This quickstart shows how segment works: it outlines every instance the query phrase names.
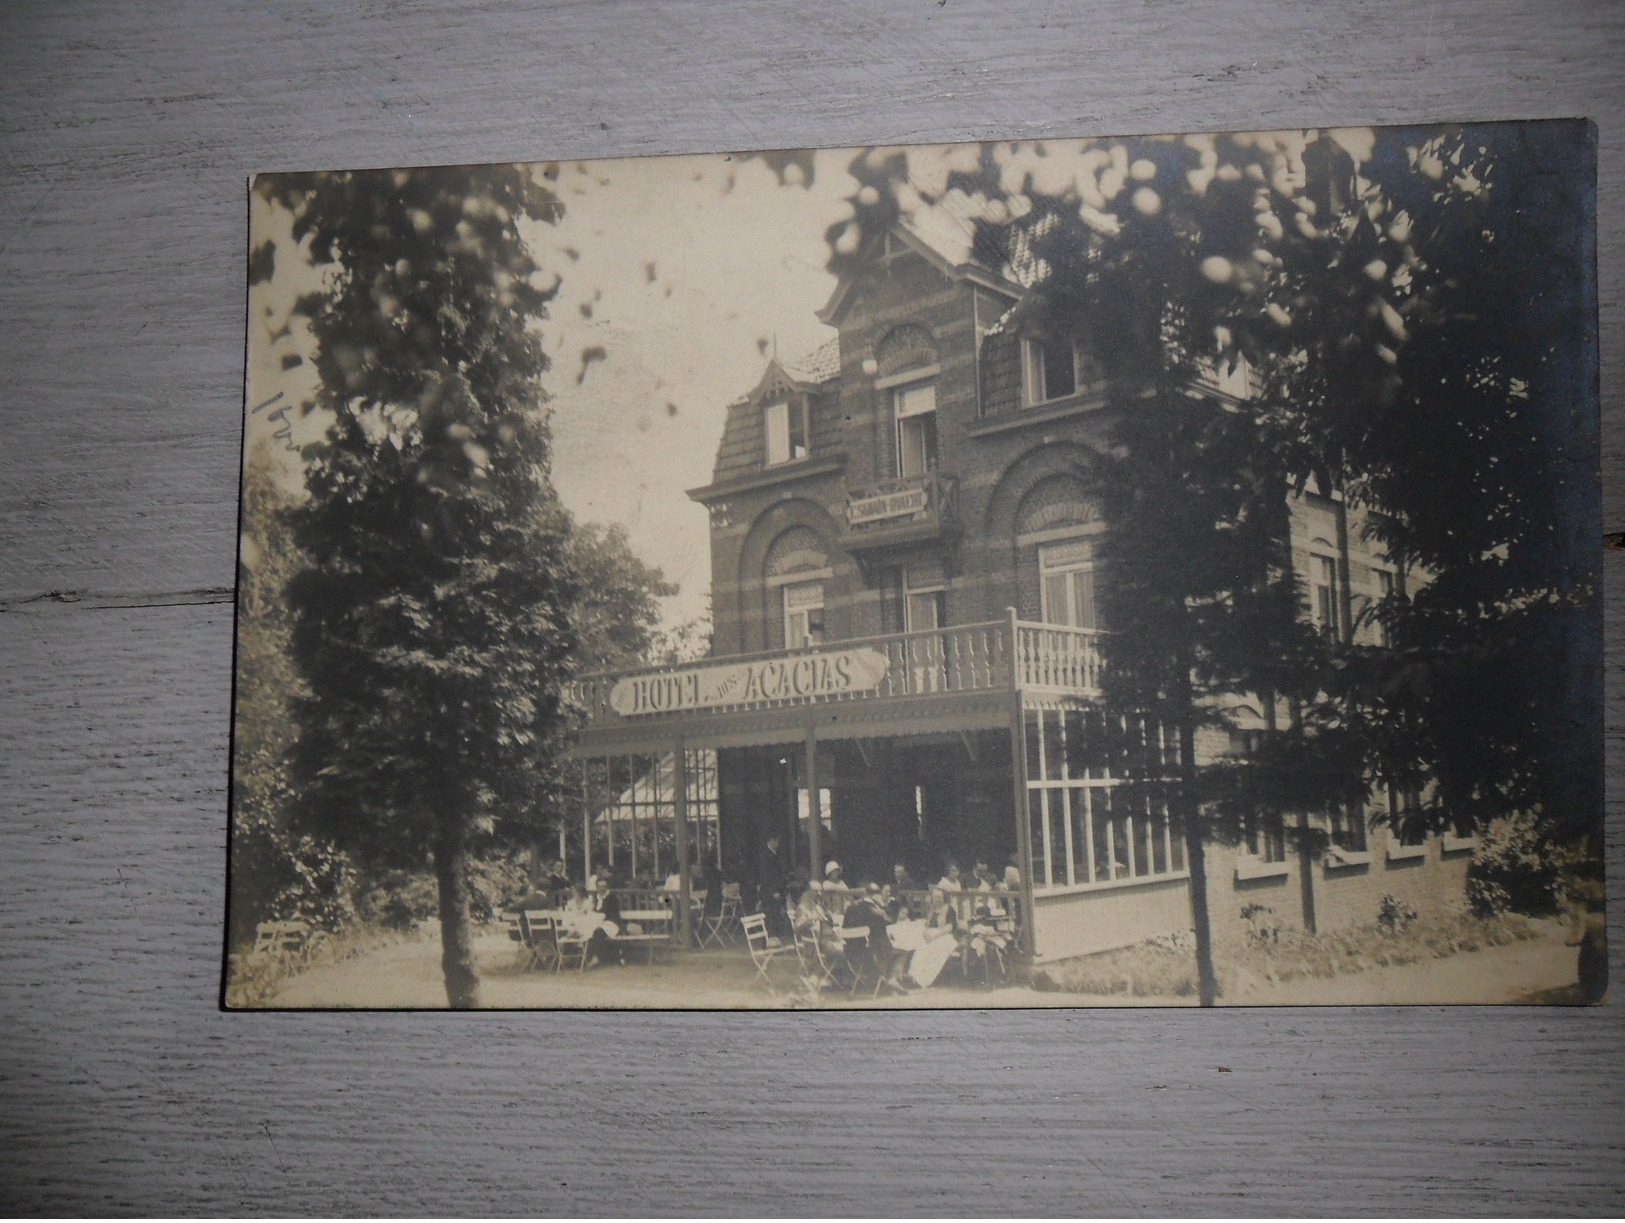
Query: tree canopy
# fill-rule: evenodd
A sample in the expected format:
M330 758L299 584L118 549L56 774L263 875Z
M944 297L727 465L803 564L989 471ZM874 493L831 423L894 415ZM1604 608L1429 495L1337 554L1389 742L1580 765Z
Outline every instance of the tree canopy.
M309 692L294 702L299 735L292 756L304 825L373 863L418 866L432 857L438 881L448 995L454 1007L477 1002L463 873L468 851L495 831L498 815L523 816L553 784L569 719L561 697L577 640L570 613L580 591L571 551L570 521L548 483L549 429L540 379L546 364L536 327L550 295L516 225L523 215L546 222L560 215L554 195L525 168L495 166L287 176L261 180L266 191L294 212L294 234L327 272L323 288L299 303L310 323L320 387L316 408L332 417L324 438L304 452L307 499L289 513L294 541L310 564L289 582L294 656Z
M1209 135L868 150L854 159L853 216L830 228L833 270L851 267L867 239L896 219L943 207L972 225L977 255L1031 286L1012 323L1078 341L1103 367L1119 425L1106 493L1120 604L1114 668L1123 697L1145 703L1189 662L1198 688L1299 693L1322 703L1323 729L1359 733L1362 765L1383 780L1435 783L1412 817L1436 829L1536 807L1568 829L1595 824L1600 795L1573 780L1599 775L1595 344L1591 249L1595 136L1584 122ZM1295 605L1282 555L1281 497L1308 484L1371 510L1376 541L1412 580L1371 616L1383 620L1392 649L1312 641L1280 611ZM1246 360L1255 395L1219 412L1188 393Z
M1370 783L1426 794L1404 818L1425 829L1478 827L1499 815L1536 810L1555 834L1595 831L1600 821L1600 629L1598 593L1594 292L1589 256L1595 133L1582 123L1161 137L865 151L853 160L852 216L829 229L832 270L847 271L884 227L938 208L971 225L975 254L1028 288L1005 326L1077 343L1105 372L1114 430L1097 488L1109 530L1102 547L1107 701L1127 710L1156 710L1185 745L1175 805L1187 828L1204 1001L1212 1000L1202 861L1203 839L1234 840L1257 813L1330 811L1362 799ZM1291 558L1288 497L1309 487L1369 510L1375 540L1408 581L1367 614L1383 624L1384 646L1311 630ZM1197 730L1231 725L1226 693L1258 699L1269 727L1242 756L1193 758ZM1243 360L1254 385L1239 401L1214 392Z

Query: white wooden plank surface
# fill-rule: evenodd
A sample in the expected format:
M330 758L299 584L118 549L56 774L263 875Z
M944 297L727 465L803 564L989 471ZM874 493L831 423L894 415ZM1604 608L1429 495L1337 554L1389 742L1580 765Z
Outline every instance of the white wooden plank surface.
M1607 3L1191 3L828 0L334 6L275 3L9 5L0 16L0 607L0 780L0 1207L22 1212L800 1213L1617 1212L1625 1184L1622 1008L830 1015L229 1015L218 1012L232 581L242 365L245 177L254 170L1045 134L1589 114L1601 124L1600 272L1609 523L1625 523L1620 410L1625 8ZM1620 875L1622 686L1610 668L1610 866ZM1625 559L1609 560L1611 643L1625 620Z

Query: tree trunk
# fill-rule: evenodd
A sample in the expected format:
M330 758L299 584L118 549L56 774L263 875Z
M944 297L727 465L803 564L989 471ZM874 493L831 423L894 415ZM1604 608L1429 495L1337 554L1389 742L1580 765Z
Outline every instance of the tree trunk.
M1193 711L1188 698L1182 711L1179 728L1181 751L1179 798L1179 814L1183 827L1189 876L1199 1003L1203 1007L1214 1007L1218 991L1213 958L1211 923L1208 905L1204 829L1195 804L1196 776Z
M459 828L445 828L437 838L434 850L434 863L437 882L442 945L442 968L449 1006L453 1009L472 1009L479 1006L479 985L473 950L469 915L470 895L466 877L467 854L465 841Z

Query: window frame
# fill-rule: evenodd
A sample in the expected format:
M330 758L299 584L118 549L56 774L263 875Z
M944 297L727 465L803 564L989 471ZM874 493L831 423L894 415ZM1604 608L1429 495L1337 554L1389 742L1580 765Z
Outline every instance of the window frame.
M1332 869L1368 865L1372 859L1370 839L1369 821L1363 806L1347 806L1339 812L1332 812L1327 815L1328 842L1326 852L1326 866ZM1349 830L1358 833L1357 844L1344 845L1339 842L1340 823L1346 823Z
M1392 821L1418 801L1417 796L1402 792L1391 785L1388 789L1388 808L1389 822L1386 828L1387 835L1386 860L1390 862L1415 860L1426 857L1429 837L1425 835L1417 842L1406 842Z
M912 582L910 567L904 565L902 569L901 581L902 603L902 624L904 633L934 631L946 627L946 601L947 585L943 579L929 580L917 585ZM933 596L934 615L935 623L927 625L914 624L913 603L915 597Z
M1026 805L1032 851L1032 882L1035 892L1043 896L1156 885L1189 877L1182 833L1176 828L1166 797L1144 792L1134 804L1124 801L1126 775L1113 767L1114 756L1098 756L1087 746L1091 733L1108 734L1104 723L1092 731L1087 713L1050 708L1028 708L1023 713L1028 759ZM1167 731L1158 724L1154 734L1147 724L1138 729L1160 746Z
M1029 336L1022 339L1022 400L1025 407L1038 407L1076 397L1084 389L1083 362L1079 346L1073 339L1065 341ZM1058 394L1048 394L1047 354L1063 343L1069 346L1071 358L1071 389Z
M898 382L888 387L894 424L895 468L898 479L915 479L927 477L938 468L940 461L940 439L938 423L937 377L932 373ZM919 441L920 471L905 470L905 430L918 427L921 434ZM931 393L931 407L907 411L902 410L909 393L929 389Z
M1397 574L1394 569L1374 562L1370 567L1372 594L1372 608L1378 607L1394 595L1398 588ZM1392 638L1387 626L1374 616L1371 621L1371 631L1372 641L1375 646L1386 649L1392 647Z
M1310 622L1322 633L1340 640L1342 626L1340 577L1341 567L1336 551L1327 541L1317 539L1310 544L1308 585ZM1329 584L1320 583L1322 565L1329 575Z
M788 395L768 402L762 405L764 436L764 466L776 467L804 460L810 455L806 402L804 397ZM783 457L774 458L776 434L782 437ZM782 420L782 429L775 426L775 416Z
M1256 824L1248 820L1236 849L1235 874L1238 880L1251 880L1286 877L1291 871L1291 856L1286 841L1285 818L1278 813L1263 813L1257 818L1269 824Z
M781 586L780 601L781 625L785 650L811 649L824 643L827 633L823 614L827 609L825 584L822 578L785 581ZM800 606L791 607L792 591L806 591L816 587L817 600ZM800 641L792 642L791 633L792 618L797 616L801 617L804 625ZM814 612L819 613L816 619L817 629L814 637Z
M1039 611L1040 622L1049 625L1099 632L1098 602L1094 586L1095 560L1094 533L1039 543L1037 547L1040 604ZM1064 621L1053 618L1048 580L1055 577L1067 579L1064 586L1068 608L1074 619ZM1077 623L1078 606L1076 576L1087 573L1089 580L1089 594L1088 607L1091 623ZM1067 547L1086 547L1089 555L1085 560L1051 563L1046 558Z

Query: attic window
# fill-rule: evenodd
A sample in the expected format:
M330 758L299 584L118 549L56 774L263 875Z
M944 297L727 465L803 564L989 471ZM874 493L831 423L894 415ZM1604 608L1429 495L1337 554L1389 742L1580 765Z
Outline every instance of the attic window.
M808 453L805 411L805 403L798 398L794 401L782 400L767 404L763 410L766 436L766 465L772 466L806 458Z
M1026 339L1023 344L1023 367L1025 400L1030 405L1041 404L1076 394L1079 386L1079 355L1075 344L1061 340Z

